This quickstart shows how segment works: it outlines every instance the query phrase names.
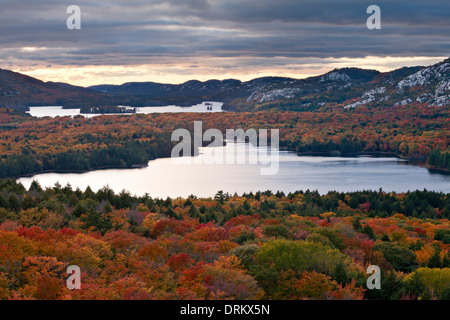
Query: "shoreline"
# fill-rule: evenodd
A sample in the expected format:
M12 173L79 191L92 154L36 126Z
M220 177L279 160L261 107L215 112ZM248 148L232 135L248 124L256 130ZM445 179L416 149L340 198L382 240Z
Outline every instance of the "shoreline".
M424 168L428 170L432 173L446 175L450 175L450 170L429 166L426 162L424 157L406 157L398 155L392 152L373 152L351 153L343 154L339 152L306 152L298 153L294 150L287 148L280 148L279 151L289 151L294 153L298 156L329 157L343 157L368 156L376 158L376 157L389 156L401 159L406 160L407 164ZM103 166L88 170L47 170L23 175L19 177L9 178L17 180L23 178L29 178L41 174L53 173L58 174L81 174L96 171L114 169L142 169L149 166L149 162L154 160L170 158L170 156L161 156L153 159L149 159L146 163L140 164L136 164L129 166ZM413 162L422 160L421 163L415 163Z
M405 160L409 163L408 164L420 167L425 168L434 173L438 173L446 175L450 175L450 170L443 168L434 167L427 164L426 158L422 156L420 157L407 157L397 154L393 152L371 152L367 152L355 153L349 153L343 154L340 152L306 152L296 153L297 155L302 156L312 156L335 157L345 157L362 156L366 155L368 156L375 157L390 156ZM281 149L279 150L290 151L296 152L290 149Z
M20 176L21 177L13 178L10 177L10 179L14 179L17 180L23 178L28 178L32 177L36 175L52 173L59 174L81 174L96 171L114 169L118 170L123 169L140 169L148 167L148 163L146 164L137 164L130 166L103 166L88 170L47 170ZM148 162L159 159L166 158L164 157L159 157L161 158L157 158L149 160ZM9 178L4 178L4 179L8 179Z

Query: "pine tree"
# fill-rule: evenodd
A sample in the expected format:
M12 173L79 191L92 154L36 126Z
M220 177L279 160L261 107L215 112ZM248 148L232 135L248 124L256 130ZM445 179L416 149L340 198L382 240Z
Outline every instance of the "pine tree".
M338 263L335 268L334 275L334 280L343 286L350 282L349 279L349 278L343 264L342 263Z
M20 208L20 201L16 194L10 194L8 198L8 206L10 210L14 210L14 211L18 212Z
M450 268L450 252L447 252L444 256L442 264L443 269L444 268Z
M352 223L354 230L359 232L362 228L360 221L362 219L359 217L355 217Z
M83 224L82 228L84 229L88 229L93 226L96 230L100 231L102 235L103 235L108 231L113 228L113 224L111 220L109 219L104 217L101 213L93 211L81 217L80 220Z
M371 239L376 239L375 233L374 232L372 228L367 224L363 227L363 228L361 232L368 235Z
M441 268L442 266L440 255L440 251L441 251L439 247L435 246L435 248L433 256L429 259L428 264L427 266L430 268Z

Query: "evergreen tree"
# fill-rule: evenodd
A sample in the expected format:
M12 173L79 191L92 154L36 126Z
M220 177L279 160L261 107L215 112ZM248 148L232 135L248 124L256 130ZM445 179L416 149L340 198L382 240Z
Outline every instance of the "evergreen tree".
M440 255L441 249L437 246L434 247L434 252L433 256L429 259L427 266L430 268L441 268L442 266Z
M363 227L363 228L361 232L368 235L370 238L375 240L376 238L376 236L372 228L367 224Z
M113 224L111 220L107 218L104 217L101 213L93 211L81 217L80 220L83 224L82 228L85 229L89 229L90 227L94 227L94 229L100 231L103 236L105 233L113 228Z
M12 194L9 195L8 200L8 209L13 210L17 212L19 211L20 207L20 201L17 195L12 193Z
M342 263L338 263L335 268L334 275L334 280L343 286L345 286L350 280L348 276L344 266Z

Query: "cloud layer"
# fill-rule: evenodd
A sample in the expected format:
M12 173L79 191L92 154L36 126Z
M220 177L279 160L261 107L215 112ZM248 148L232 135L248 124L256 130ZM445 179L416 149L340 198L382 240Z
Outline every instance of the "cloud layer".
M91 1L83 0L66 3L56 0L0 0L0 67L16 70L50 79L56 78L79 84L90 84L103 82L120 83L130 79L177 82L192 78L221 78L233 75L241 79L257 75L278 74L300 77L319 73L331 67L351 65L357 62L383 70L406 64L432 63L450 55L450 4L449 0L421 1L380 0L375 3L381 7L382 30L368 30L366 26L366 9L373 1L361 0L326 1L322 0L171 0ZM76 3L81 9L81 30L66 29L67 7Z

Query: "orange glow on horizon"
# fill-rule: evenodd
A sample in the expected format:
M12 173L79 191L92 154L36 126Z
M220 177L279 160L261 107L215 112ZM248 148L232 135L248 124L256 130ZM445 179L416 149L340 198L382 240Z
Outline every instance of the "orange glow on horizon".
M330 58L308 62L307 58L298 63L285 58L274 58L276 63L272 66L245 63L250 58L246 58L207 58L201 64L196 61L170 62L139 65L119 66L115 65L111 66L106 65L94 66L45 66L12 68L14 72L19 72L44 81L63 82L79 86L87 86L103 84L122 84L128 82L144 82L151 81L161 83L179 84L191 80L204 81L214 79L222 80L231 78L246 81L256 78L267 76L278 76L295 78L299 79L324 74L336 68L355 67L366 69L373 69L383 72L389 71L406 66L431 65L446 59L448 57L375 57L353 58ZM236 65L236 68L229 68L230 64ZM258 60L258 57L251 60ZM284 65L282 60L286 60Z

